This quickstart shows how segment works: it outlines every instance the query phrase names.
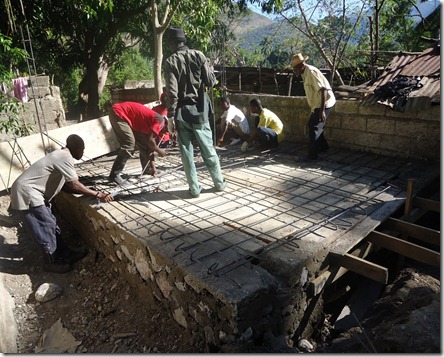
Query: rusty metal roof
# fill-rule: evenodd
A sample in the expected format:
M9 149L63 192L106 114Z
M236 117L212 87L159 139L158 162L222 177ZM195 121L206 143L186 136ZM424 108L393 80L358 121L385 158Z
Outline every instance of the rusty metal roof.
M411 92L409 96L409 102L405 110L424 108L426 101L429 106L432 103L440 103L440 46L438 44L433 47L427 49L419 54L412 54L400 53L392 59L392 61L387 65L379 78L368 90L372 93L378 87L392 81L398 77L421 77L421 81L422 87ZM363 104L368 105L375 104L380 98L375 94L371 94L363 99Z

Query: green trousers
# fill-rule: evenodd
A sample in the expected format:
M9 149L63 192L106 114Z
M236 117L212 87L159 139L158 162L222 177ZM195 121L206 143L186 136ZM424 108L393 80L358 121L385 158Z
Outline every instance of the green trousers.
M175 120L179 147L186 177L191 195L196 196L200 193L201 187L198 181L194 157L193 138L195 137L199 146L201 155L208 170L215 187L217 190L221 190L225 185L225 181L222 175L220 165L219 158L213 146L212 132L208 121L202 124L194 124L179 120Z

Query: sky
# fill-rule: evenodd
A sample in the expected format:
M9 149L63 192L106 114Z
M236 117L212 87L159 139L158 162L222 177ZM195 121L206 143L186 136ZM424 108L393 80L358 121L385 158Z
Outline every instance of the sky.
M424 17L428 16L440 3L440 0L429 0L422 2L419 0L417 0L418 7ZM276 15L270 14L262 13L261 8L255 4L248 4L248 8L257 13L268 17L271 19L274 19ZM412 15L417 14L416 8L415 10L413 7L412 11ZM416 18L417 21L420 18Z

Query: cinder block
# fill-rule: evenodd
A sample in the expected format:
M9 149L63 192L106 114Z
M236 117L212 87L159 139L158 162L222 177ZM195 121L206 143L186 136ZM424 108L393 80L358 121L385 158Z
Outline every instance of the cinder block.
M32 86L37 87L49 87L50 85L49 76L31 76L30 79Z
M356 102L347 101L343 100L337 100L336 104L334 108L335 112L341 113L352 114L358 114L359 110L359 104Z
M385 116L387 112L387 106L379 104L374 104L376 105L365 105L367 106L361 105L359 107L359 113L360 115L369 116Z
M430 120L435 121L440 121L441 115L441 109L440 105L432 105L428 110L418 111L417 116L418 119Z
M347 130L347 129L365 132L366 130L366 126L367 118L361 115L359 116L350 116L348 115L342 118L342 129Z
M414 139L419 135L423 133L425 135L427 132L427 122L414 120L397 120L396 122L395 131L395 135L398 136L402 136L409 137L413 139Z
M367 132L374 133L379 133L384 134L391 135L395 133L395 120L388 118L383 119L373 118L369 117L367 120Z
M51 95L51 92L49 87L28 87L27 90L29 99L38 98L43 98L43 97Z

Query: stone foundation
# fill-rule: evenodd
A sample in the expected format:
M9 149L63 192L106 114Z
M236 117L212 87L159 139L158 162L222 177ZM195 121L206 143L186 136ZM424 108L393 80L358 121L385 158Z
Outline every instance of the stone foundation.
M92 208L86 199L62 193L56 199L56 209L64 214L69 213L69 219L89 245L112 261L119 276L123 276L144 294L143 298L162 304L165 308L195 341L203 341L207 346L242 345L252 339L260 339L268 329L276 336L284 335L292 345L291 337L309 335L312 331L312 322L303 318L307 312L312 313L321 307L316 298L310 300L305 290L309 282L315 275L328 252L320 243L300 241L301 249L297 257L293 254L283 251L274 251L266 257L260 265L238 267L231 273L220 276L209 275L200 265L192 263L187 256L178 255L173 245L164 243L157 234L147 235L145 239L141 240L132 235L130 229L123 230L101 211Z

